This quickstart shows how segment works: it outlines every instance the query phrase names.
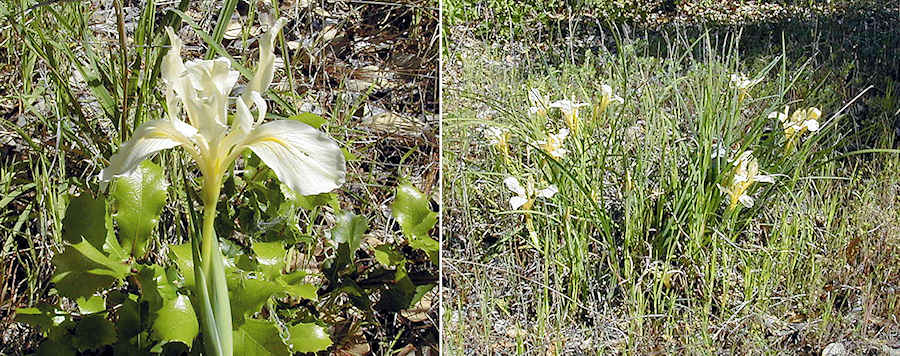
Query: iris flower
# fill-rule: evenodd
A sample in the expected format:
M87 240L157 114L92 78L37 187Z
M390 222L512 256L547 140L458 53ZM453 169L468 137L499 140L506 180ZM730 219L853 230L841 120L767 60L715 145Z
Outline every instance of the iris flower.
M504 179L504 183L510 191L516 193L516 196L511 197L509 200L510 205L513 210L529 210L533 205L536 198L551 198L558 192L558 188L554 185L551 185L544 189L535 191L531 182L529 180L528 188L524 187L517 178L511 176Z
M812 107L795 111L788 119L789 110L789 106L785 106L784 112L773 112L769 114L768 118L778 118L782 125L786 139L787 139L786 150L792 150L796 141L807 131L813 132L818 131L820 127L817 120L821 117L821 112L818 108Z
M752 155L752 151L749 150L742 153L736 160L732 161L735 168L729 187L725 187L721 185L716 184L722 193L730 197L730 202L729 209L734 208L738 202L748 208L752 207L754 203L754 199L745 193L755 182L768 183L774 183L774 176L759 174L758 163L756 159Z
M579 125L579 108L588 105L587 103L577 102L565 99L556 101L550 104L549 107L554 108L558 108L562 111L566 124L571 131L576 134L578 133Z
M615 102L620 104L624 103L624 99L617 95L613 94L612 89L609 85L603 84L600 89L601 89L601 95L600 102L597 109L600 113L604 112L608 106L611 102Z
M198 310L203 328L204 346L208 355L231 356L233 352L231 316L222 255L213 226L223 178L230 165L247 149L253 151L290 188L301 195L311 195L331 191L345 182L345 160L337 143L325 133L296 120L277 120L263 123L268 107L262 96L273 80L274 42L277 34L285 23L285 19L278 19L259 41L259 64L242 97L234 99L235 109L233 118L229 120L228 106L231 100L228 96L240 76L227 58L183 62L180 53L183 44L170 27L166 29L172 46L163 59L161 70L165 86L166 118L145 122L135 132L132 138L121 146L111 158L109 166L102 170L99 177L103 182L130 173L143 161L159 151L180 146L194 159L203 177L202 196L204 207L204 220L201 240L195 236L192 240L196 285L195 293L201 304ZM186 122L182 120L182 112L187 118ZM255 118L250 108L255 108Z
M545 116L547 108L549 108L549 96L542 96L539 91L535 88L530 88L528 91L529 110L529 114L535 115Z
M540 140L535 143L542 148L552 157L558 159L562 158L568 151L564 147L564 141L569 133L569 129L561 128L557 134L549 134L546 140Z
M739 102L743 101L747 97L749 96L749 89L758 83L762 80L761 78L756 80L750 80L747 76L742 73L735 73L730 76L731 86L739 90L739 94L738 98Z
M488 140L489 144L494 145L504 156L508 156L509 152L509 139L510 135L509 130L501 128L490 126L485 126L482 131L484 135Z

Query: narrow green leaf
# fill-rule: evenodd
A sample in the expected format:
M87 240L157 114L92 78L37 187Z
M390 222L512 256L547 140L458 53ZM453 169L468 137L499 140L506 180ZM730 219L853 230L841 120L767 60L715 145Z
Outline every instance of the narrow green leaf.
M116 212L115 216L120 230L119 236L120 244L137 257L143 256L152 231L158 224L160 214L167 198L167 190L168 185L162 168L148 160L141 163L131 174L119 177L114 182L111 194L115 199Z
M323 327L312 323L300 323L289 328L290 335L288 342L292 347L292 351L305 353L312 352L317 352L325 350L333 344L329 336Z

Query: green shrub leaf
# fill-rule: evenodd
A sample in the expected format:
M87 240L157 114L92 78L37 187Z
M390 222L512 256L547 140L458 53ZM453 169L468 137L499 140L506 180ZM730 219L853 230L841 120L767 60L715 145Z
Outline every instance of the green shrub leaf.
M99 290L109 287L117 280L123 279L130 271L129 264L114 260L96 249L89 241L83 241L79 243L67 246L63 252L53 257L52 262L57 268L51 281L55 284L61 295L72 298L89 297Z
M335 227L331 231L331 236L333 240L339 244L344 243L348 244L351 253L357 250L360 245L362 236L368 228L368 222L366 218L362 216L356 215L348 211L342 211L336 215Z
M85 317L78 322L75 328L74 333L73 345L80 351L93 350L114 343L117 339L115 327L110 321L106 320L103 314L93 314Z
M115 206L117 211L115 215L120 230L119 237L120 244L130 251L133 256L143 256L152 231L158 224L160 214L167 198L167 183L162 168L148 160L141 163L131 174L117 178L114 183L111 194L115 199Z
M323 351L333 344L329 336L323 327L312 323L300 323L289 328L290 337L287 342L291 345L294 352L304 352L302 353Z
M102 199L95 199L87 194L83 194L71 200L66 210L65 216L62 222L63 226L63 239L68 242L74 244L80 243L83 239L87 241L97 249L102 249L106 238L107 232L105 220L107 214L105 201Z
M437 254L439 247L437 242L428 235L437 222L438 218L438 214L430 209L430 205L429 198L419 191L409 183L405 183L398 186L395 199L391 207L393 216L398 222L404 235L408 240L411 247L424 250L435 263L437 262Z
M164 342L181 342L188 346L192 345L193 339L198 335L199 329L199 324L195 313L191 303L188 297L184 295L179 294L174 298L164 300L162 307L156 313L156 318L153 322L152 329L152 333L153 337Z
M272 322L255 319L249 319L234 331L234 355L268 356L271 355L284 356L289 356L291 353L287 345L283 342L278 329Z

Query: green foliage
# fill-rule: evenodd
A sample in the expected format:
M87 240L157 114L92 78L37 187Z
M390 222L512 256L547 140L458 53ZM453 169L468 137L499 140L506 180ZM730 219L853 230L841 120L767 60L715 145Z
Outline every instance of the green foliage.
M323 327L312 323L300 323L289 328L290 337L288 343L292 345L293 352L315 352L327 349L333 343Z
M424 250L429 256L433 263L437 263L438 257L439 245L437 241L430 237L430 232L434 227L438 220L438 214L430 209L430 199L410 184L406 183L398 186L396 195L393 203L391 207L393 216L398 222L404 235L407 239L411 247Z
M120 231L118 235L120 244L135 257L142 257L146 252L146 246L152 231L158 223L160 214L167 198L167 185L162 168L148 160L141 163L131 174L117 178L112 186L111 195L114 199L115 217Z

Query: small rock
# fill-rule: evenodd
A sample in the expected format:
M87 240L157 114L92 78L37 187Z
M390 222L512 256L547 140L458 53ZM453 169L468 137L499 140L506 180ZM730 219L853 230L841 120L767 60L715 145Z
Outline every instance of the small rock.
M839 342L829 343L822 351L822 356L848 356L849 353L843 344Z

